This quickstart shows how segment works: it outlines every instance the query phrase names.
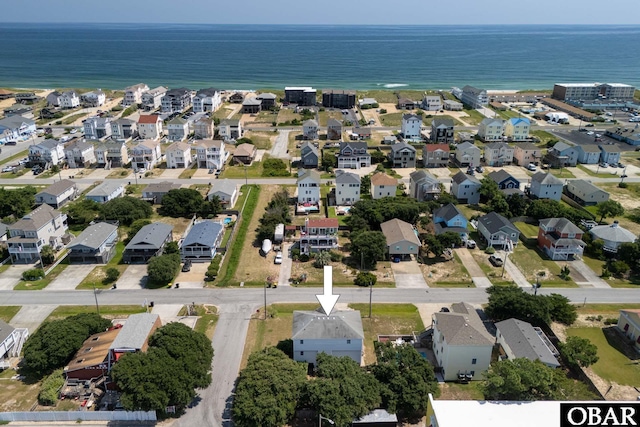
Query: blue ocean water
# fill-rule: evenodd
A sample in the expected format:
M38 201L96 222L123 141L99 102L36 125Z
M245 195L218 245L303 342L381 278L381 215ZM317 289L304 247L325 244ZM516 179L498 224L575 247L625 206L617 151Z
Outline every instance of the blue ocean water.
M212 86L227 89L281 88L287 85L309 85L320 88L369 89L399 87L410 89L442 89L469 84L490 89L550 89L554 82L592 81L621 82L640 86L640 57L637 53L640 26L322 26L121 24L21 24L0 24L0 86L49 88L58 87L98 87L115 89L139 82L155 85L196 88Z

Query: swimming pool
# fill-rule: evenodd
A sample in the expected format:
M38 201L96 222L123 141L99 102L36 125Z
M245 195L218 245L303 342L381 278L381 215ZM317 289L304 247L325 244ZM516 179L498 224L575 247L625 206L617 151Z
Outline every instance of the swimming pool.
M230 218L226 218L223 220L223 224L226 225L232 222L232 219Z

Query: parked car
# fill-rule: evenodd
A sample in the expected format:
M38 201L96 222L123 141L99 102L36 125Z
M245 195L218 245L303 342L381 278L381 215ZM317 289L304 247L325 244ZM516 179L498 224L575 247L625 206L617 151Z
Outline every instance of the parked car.
M592 123L588 123L584 126L587 127L593 127L596 126Z
M503 265L503 261L500 257L499 255L493 254L489 257L489 260L494 266L499 267Z
M466 242L466 247L470 249L474 249L477 246L475 241L471 239L468 239Z
M617 165L618 168L624 168L625 166L624 164L619 162Z
M484 168L482 166L478 166L477 165L476 170L478 173L482 173L484 172Z
M537 170L537 166L535 164L531 163L530 162L527 166L527 169L530 171L535 171Z
M5 172L13 172L13 169L15 169L11 166L6 166L8 167L4 167L2 170L3 174Z
M184 272L189 272L191 268L192 264L192 261L190 260L186 260L184 263L184 264L181 271Z
M274 262L276 264L282 264L283 256L281 251L277 252L275 257Z
M608 163L603 163L605 162L599 164L601 165L598 165L602 168L608 168L609 164L608 166Z

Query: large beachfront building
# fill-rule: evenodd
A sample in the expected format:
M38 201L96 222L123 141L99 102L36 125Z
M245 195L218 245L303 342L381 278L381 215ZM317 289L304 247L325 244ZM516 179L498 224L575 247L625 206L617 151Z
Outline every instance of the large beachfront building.
M316 105L317 90L311 87L285 87L285 103L294 104L301 106L312 106Z
M552 96L555 99L566 101L587 101L599 99L620 100L632 101L634 97L635 87L630 85L619 83L599 83L558 83L554 85Z

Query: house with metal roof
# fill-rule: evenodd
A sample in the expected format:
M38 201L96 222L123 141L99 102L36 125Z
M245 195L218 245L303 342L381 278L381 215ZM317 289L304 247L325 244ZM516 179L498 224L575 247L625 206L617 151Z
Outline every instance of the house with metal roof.
M537 240L539 248L545 252L552 260L566 260L582 256L586 243L582 241L583 231L569 220L565 218L548 218L540 221Z
M173 240L172 230L173 226L160 222L156 222L142 227L134 237L130 241L125 248L123 254L123 262L127 264L134 263L146 263L154 256L162 254L165 244Z
M484 373L488 368L491 362L491 356L495 339L487 330L474 307L466 303L453 303L450 312L439 312L432 315L432 349L435 356L437 366L445 381L454 381L461 380L465 381L482 379Z
M538 172L532 176L529 190L529 194L539 199L550 199L558 201L561 199L563 188L563 182L550 173Z
M145 352L148 347L148 341L155 331L162 326L161 319L157 314L147 313L132 314L127 318L122 327L110 346L108 362L109 369L123 354L139 352Z
M559 353L545 334L539 327L534 327L529 323L513 318L496 323L496 342L499 346L500 360L520 358L526 358L532 361L538 360L547 366L552 368L556 368L560 366L558 359Z
M118 229L116 225L103 222L99 222L88 227L69 245L69 262L72 264L76 263L105 264L109 262L115 254L115 248L118 238Z
M491 212L478 219L478 224L477 228L478 232L486 242L488 246L505 248L509 245L517 246L520 232L519 229L503 216L495 212Z
M623 243L631 243L635 241L637 237L634 233L620 226L617 220L610 225L601 225L593 227L589 231L593 239L600 239L604 241L603 250L613 253L617 253L619 246Z
M418 170L410 173L409 195L419 201L432 200L436 199L442 191L441 184L439 180L433 175L423 170Z
M421 244L415 229L411 224L395 218L380 224L381 230L385 237L387 245L387 252L391 258L398 258L403 259L410 258L411 255L418 255Z
M190 260L193 262L210 262L216 256L216 251L222 240L224 233L224 227L220 222L216 222L209 220L204 220L193 225L189 231L182 244L180 253L183 261Z
M595 205L608 200L610 195L606 191L601 189L589 181L581 179L577 179L568 181L565 190L565 194L582 205L587 206Z
M212 185L207 197L210 202L215 195L220 201L225 209L230 209L234 206L239 194L237 186L234 182L227 179L222 180L216 180Z
M481 185L480 181L473 175L466 174L461 171L452 177L451 190L451 194L456 197L457 200L463 203L474 204L478 204L480 200L480 192L479 192Z
M308 254L323 251L332 250L338 248L338 236L339 222L337 218L330 218L312 219L306 218L305 222L300 234L299 245L302 254Z
M44 190L36 194L35 199L36 204L41 204L45 203L54 208L59 208L76 198L79 193L76 183L67 179L63 179L52 184Z
M464 214L456 205L450 203L437 209L433 213L433 220L436 236L448 232L453 232L459 234L463 241L466 241L468 237L468 231L467 229L468 221Z
M97 186L87 193L85 197L98 203L102 204L119 197L123 196L125 192L125 186L121 183L107 180Z
M504 133L507 138L512 141L523 141L529 139L530 121L528 118L512 118L506 121Z

